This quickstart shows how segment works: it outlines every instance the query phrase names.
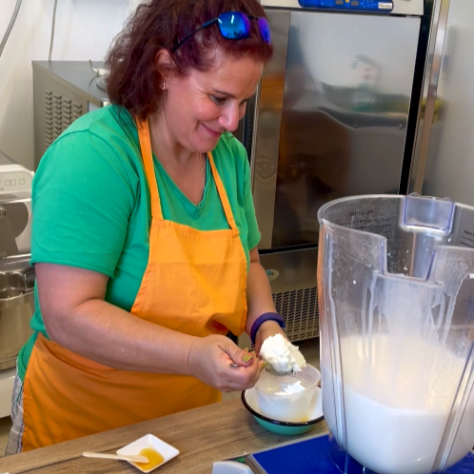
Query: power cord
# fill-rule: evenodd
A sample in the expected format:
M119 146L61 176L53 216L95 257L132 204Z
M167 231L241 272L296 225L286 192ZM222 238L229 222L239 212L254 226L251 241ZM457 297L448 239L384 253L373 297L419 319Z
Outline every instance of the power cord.
M52 53L54 42L55 30L56 16L57 10L58 0L54 0L53 12L52 19L51 31L50 44L48 58L49 62L52 58Z
M17 0L16 4L15 5L14 10L6 31L2 40L0 43L0 58L2 54L9 37L15 23L22 1L23 0Z

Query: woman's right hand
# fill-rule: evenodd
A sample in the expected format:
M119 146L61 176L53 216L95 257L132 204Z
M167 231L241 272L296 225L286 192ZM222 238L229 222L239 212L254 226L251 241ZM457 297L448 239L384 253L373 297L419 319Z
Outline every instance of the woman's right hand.
M253 387L257 381L263 366L263 362L259 361L255 354L250 354L245 350L240 349L237 345L226 336L216 335L212 335L196 339L193 343L188 356L189 375L196 377L206 384L215 388L222 392L239 391ZM232 367L231 364L237 364L239 367ZM249 355L252 355L249 361Z

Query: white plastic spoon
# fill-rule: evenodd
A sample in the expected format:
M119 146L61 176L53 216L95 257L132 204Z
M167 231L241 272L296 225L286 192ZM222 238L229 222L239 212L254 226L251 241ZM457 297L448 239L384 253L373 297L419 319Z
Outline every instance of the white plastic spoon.
M121 460L139 463L148 463L149 459L145 456L139 455L121 455L101 453L87 452L83 452L83 457L94 458L110 459L117 460Z

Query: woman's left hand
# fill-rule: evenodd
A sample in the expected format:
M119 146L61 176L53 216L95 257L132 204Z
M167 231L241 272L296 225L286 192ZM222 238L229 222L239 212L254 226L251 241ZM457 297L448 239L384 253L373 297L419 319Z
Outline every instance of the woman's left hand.
M287 339L287 337L284 331L276 321L268 320L263 323L259 328L256 335L255 340L255 351L258 357L259 356L261 347L266 338L273 336L277 334L280 334Z

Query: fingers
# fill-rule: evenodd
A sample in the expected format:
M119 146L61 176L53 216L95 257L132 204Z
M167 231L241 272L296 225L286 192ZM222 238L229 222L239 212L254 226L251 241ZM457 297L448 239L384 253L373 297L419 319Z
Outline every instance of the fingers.
M242 390L252 388L258 380L261 372L266 367L266 362L260 361L254 351L250 352L246 349L243 350L237 347L234 343L230 342L225 349L232 362L240 367L228 367L231 369L231 373L227 380L231 390Z
M247 366L231 367L230 364L224 367L220 378L225 381L226 388L231 391L234 390L241 390L248 389L254 386L260 375L262 363L253 357L251 364Z
M253 359L255 358L255 354L252 352L249 353L247 348L245 349L241 349L237 346L232 343L222 348L229 356L234 364L245 367L251 366L253 363Z
M232 391L240 391L253 387L258 380L261 371L263 367L263 363L259 360L254 352L250 352L246 349L241 349L229 339L222 336L213 335L196 341L190 360L191 375L195 376L207 384L223 392Z

